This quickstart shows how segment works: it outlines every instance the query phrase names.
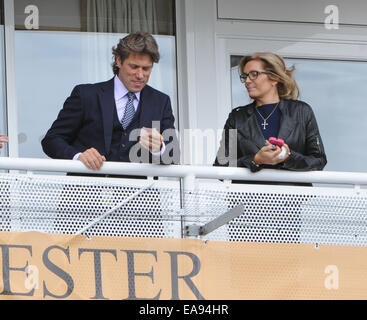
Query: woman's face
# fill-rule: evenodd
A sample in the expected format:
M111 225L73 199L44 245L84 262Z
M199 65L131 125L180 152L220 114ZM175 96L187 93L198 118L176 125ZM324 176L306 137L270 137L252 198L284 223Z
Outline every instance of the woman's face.
M259 73L257 79L251 80L249 76L246 78L245 83L246 88L250 97L250 98L254 99L258 101L267 100L271 100L275 98L279 98L277 90L277 81L269 79L268 75L263 73ZM265 71L264 69L263 62L259 60L251 60L244 66L243 73L248 74L252 71Z

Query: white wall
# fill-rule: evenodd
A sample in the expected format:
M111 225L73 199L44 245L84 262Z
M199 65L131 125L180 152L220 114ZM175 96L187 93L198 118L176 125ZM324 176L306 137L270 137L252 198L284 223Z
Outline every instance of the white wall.
M215 1L209 0L186 0L181 2L177 19L178 27L177 40L180 45L178 48L178 55L179 79L183 73L185 82L179 89L180 94L179 99L180 129L182 138L183 130L190 128L204 130L209 128L213 128L213 120L217 119L216 114L218 108L216 80L217 75L217 71L215 67L216 61L215 53L216 49L215 27L216 23L216 10ZM192 150L192 147L187 140L181 139L182 144L185 150L183 162L188 163L199 164L192 160L196 153L201 153L202 150ZM189 149L192 153L189 158ZM179 48L186 52L180 52ZM185 94L181 90L186 90Z
M303 22L324 23L325 17L325 8L331 5L336 6L340 16L339 23L344 24L367 25L367 2L364 0L311 0L278 0L274 1L264 0L217 0L218 6L218 18L223 19L258 20L298 22Z

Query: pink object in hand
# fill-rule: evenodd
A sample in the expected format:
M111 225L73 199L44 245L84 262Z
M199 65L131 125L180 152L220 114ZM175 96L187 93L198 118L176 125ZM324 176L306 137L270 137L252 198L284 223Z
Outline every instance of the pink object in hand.
M280 147L282 147L284 144L284 140L282 139L278 139L274 137L270 137L268 140L271 144L278 145Z

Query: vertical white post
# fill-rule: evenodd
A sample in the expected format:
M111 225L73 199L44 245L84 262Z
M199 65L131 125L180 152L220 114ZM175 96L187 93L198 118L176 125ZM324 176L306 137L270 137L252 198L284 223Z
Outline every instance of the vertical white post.
M4 14L5 36L5 66L6 98L7 122L9 141L9 148L8 146L9 157L19 157L18 146L18 124L17 109L15 63L15 32L14 9L14 0L4 0Z
M8 152L8 157L18 157L18 121L17 112L16 91L15 68L15 37L14 4L14 0L4 0L4 26L5 32L4 36L5 40L4 44L5 60L6 105L7 125L7 132L9 137ZM11 221L10 223L12 231L22 231L22 226L18 210L20 205L19 194L19 188L18 183L10 182L10 217Z
M192 207L196 206L195 201L196 179L195 175L193 174L188 174L182 179L183 183L182 193L183 209L184 216L182 216L181 221L182 221L181 225L182 229L182 235L184 238L187 237L186 232L186 227L188 223L187 224L188 221L190 225L190 213L192 213L194 208Z
M177 75L179 75L177 78L177 100L177 128L181 134L180 136L181 150L185 150L181 154L180 164L186 164L191 163L184 160L190 159L191 155L190 146L185 145L191 142L185 141L183 134L186 128L190 128L189 113L189 107L190 103L189 98L189 87L187 43L187 37L188 37L186 21L186 0L176 0L175 6L176 10L176 57Z

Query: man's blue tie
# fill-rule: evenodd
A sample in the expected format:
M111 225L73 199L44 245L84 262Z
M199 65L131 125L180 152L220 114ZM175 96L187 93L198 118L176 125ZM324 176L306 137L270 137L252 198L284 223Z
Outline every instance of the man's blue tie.
M133 103L135 96L136 95L132 92L128 92L128 101L125 107L125 110L124 115L121 122L123 128L126 129L130 123L134 116L135 112L134 104Z

